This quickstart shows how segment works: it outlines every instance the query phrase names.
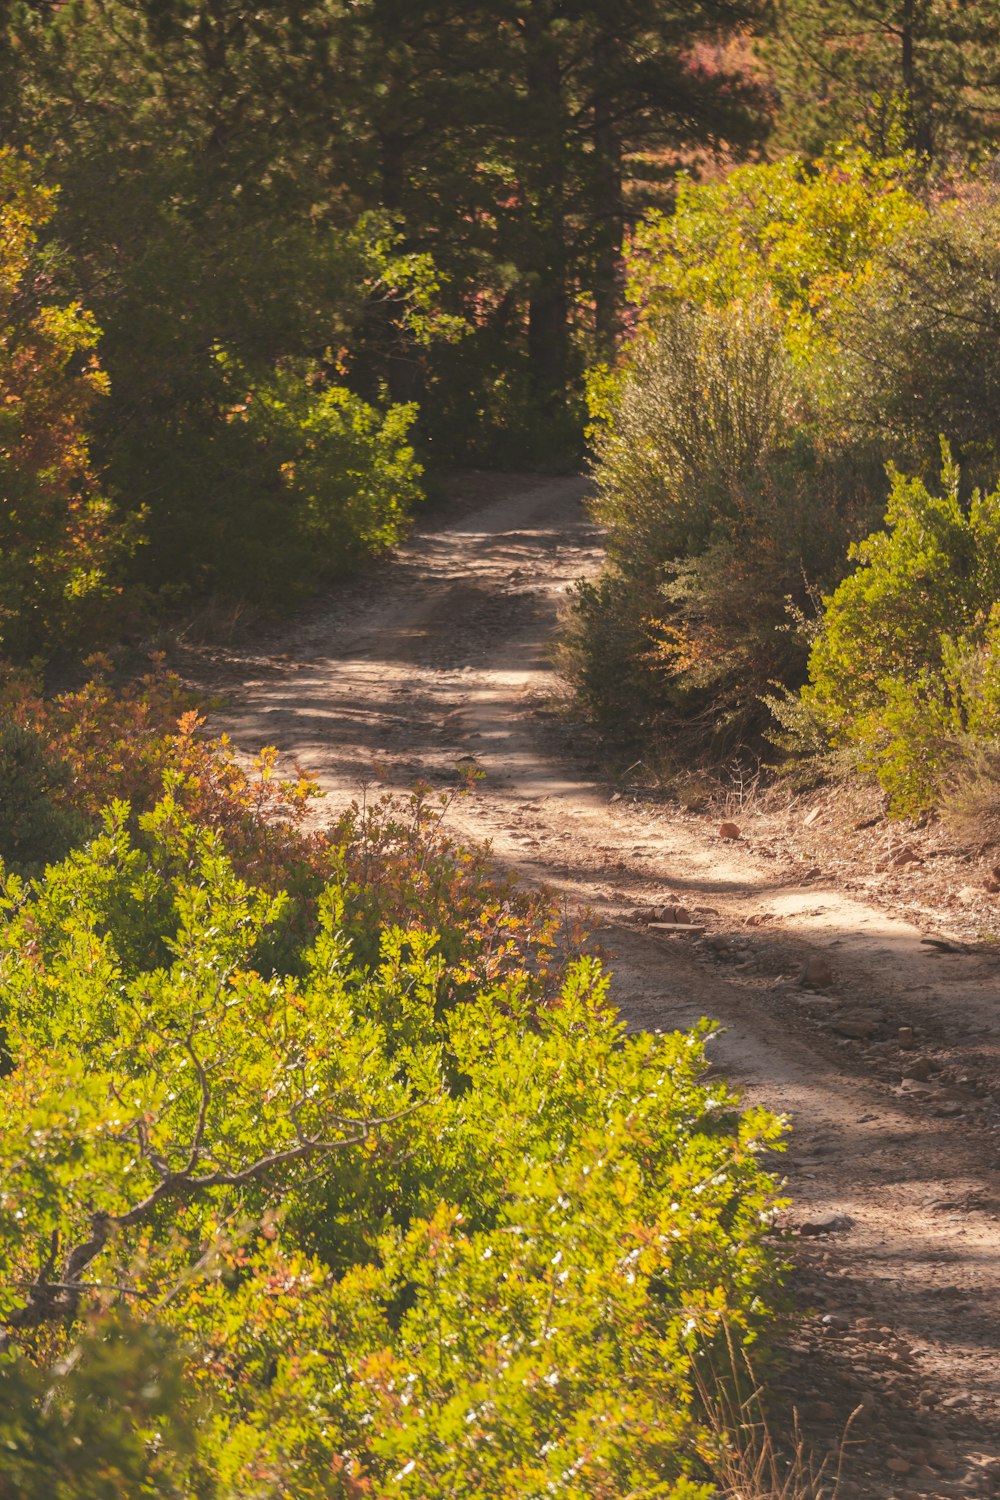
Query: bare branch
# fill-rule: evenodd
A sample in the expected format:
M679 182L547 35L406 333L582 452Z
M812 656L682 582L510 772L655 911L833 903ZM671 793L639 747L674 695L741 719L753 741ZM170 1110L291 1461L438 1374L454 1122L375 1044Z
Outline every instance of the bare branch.
M392 1114L365 1119L331 1116L328 1123L346 1132L336 1139L304 1134L299 1119L292 1113L297 1142L262 1157L241 1169L228 1170L223 1168L197 1174L195 1169L202 1155L209 1094L205 1069L189 1044L187 1048L198 1073L201 1090L200 1109L185 1168L174 1172L167 1171L165 1161L144 1154L161 1179L133 1208L117 1214L95 1211L90 1218L90 1238L73 1247L65 1257L61 1278L51 1280L59 1250L59 1235L54 1230L47 1255L35 1279L28 1284L28 1302L7 1319L9 1330L36 1326L57 1318L74 1317L84 1290L113 1290L125 1292L126 1288L84 1281L83 1275L117 1231L133 1228L148 1219L160 1205L170 1201L184 1201L216 1188L238 1188L262 1180L282 1167L365 1144L374 1133L403 1121L430 1101L419 1100ZM306 1101L301 1098L292 1109L296 1113Z

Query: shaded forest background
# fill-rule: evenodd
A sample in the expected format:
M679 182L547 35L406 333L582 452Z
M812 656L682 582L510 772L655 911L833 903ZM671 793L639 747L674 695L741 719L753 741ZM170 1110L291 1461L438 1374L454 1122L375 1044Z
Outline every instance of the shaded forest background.
M6 215L2 350L7 500L0 524L0 629L7 654L49 653L114 630L140 632L150 609L214 593L284 604L398 539L422 493L421 475L455 464L571 466L583 457L584 371L614 355L625 324L623 248L650 205L670 208L679 171L714 175L746 154L795 147L817 152L855 130L879 153L912 148L924 161L964 159L990 137L996 102L990 7L913 3L769 5L760 0L435 3L371 0L248 7L223 1L119 0L21 3L0 14L0 118Z
M583 369L597 349L611 350L619 323L621 242L629 221L663 180L662 152L751 144L765 129L765 92L718 49L720 30L752 22L757 5L412 5L394 0L266 6L151 3L18 4L4 14L0 120L19 246L7 319L9 362L41 357L28 330L43 305L85 309L51 358L77 399L75 472L64 488L111 506L81 554L75 609L52 612L51 587L25 574L7 584L10 644L37 650L113 578L170 598L214 590L284 602L397 538L419 494L420 468L459 462L568 464L581 455ZM29 517L7 518L4 552L31 547Z

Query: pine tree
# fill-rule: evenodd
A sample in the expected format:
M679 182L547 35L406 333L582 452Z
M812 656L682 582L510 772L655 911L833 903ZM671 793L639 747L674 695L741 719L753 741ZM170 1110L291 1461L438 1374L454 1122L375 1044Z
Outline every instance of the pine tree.
M418 400L427 390L428 430L448 450L459 434L535 423L544 446L595 348L611 353L619 314L621 242L650 185L698 152L741 150L764 129L761 91L742 71L719 62L718 44L761 20L767 0L302 0L250 9L236 0L79 0L71 7L40 1L18 6L7 28L12 76L0 120L15 143L31 147L61 188L57 226L105 331L114 390L128 393L127 421L143 453L142 423L184 406L209 426L225 403L209 354L217 346L272 367L291 357L333 358L365 399ZM463 320L471 333L458 348L429 354L411 335L405 292L365 269L365 243L373 238L440 272L439 310Z
M623 233L634 211L629 205L652 157L666 157L671 170L682 153L743 148L765 132L763 92L745 72L720 65L711 51L716 44L763 20L765 8L755 0L703 0L691 5L668 0L508 0L503 12L511 50L512 86L519 101L511 144L513 173L520 186L521 264L529 287L528 348L532 387L538 398L552 399L569 377L569 328L571 303L581 295L593 301L595 342L607 352L613 342L620 302L618 278Z
M790 0L783 0L778 27L765 51L773 67L780 98L781 136L791 146L815 154L848 136L861 134L872 149L887 155L906 149L929 161L967 154L995 139L1000 131L1000 9L994 0Z

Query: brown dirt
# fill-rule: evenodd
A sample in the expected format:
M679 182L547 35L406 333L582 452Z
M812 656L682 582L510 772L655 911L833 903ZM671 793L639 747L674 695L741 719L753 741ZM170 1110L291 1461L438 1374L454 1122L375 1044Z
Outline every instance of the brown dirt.
M454 786L458 759L472 756L486 775L450 815L456 834L490 840L498 860L596 912L611 959L617 1003L634 1027L674 1028L707 1014L726 1028L711 1045L715 1063L752 1100L789 1115L793 1129L787 1162L796 1295L805 1311L788 1340L788 1363L772 1378L820 1451L835 1445L849 1411L862 1403L846 1459L844 1496L1000 1496L1000 949L981 934L994 923L998 898L985 892L980 861L933 829L900 831L862 800L845 826L843 805L822 792L805 799L734 795L727 813L741 830L738 843L719 839L719 817L683 811L655 793L605 784L588 739L562 710L550 652L558 616L575 579L600 565L599 537L583 514L581 481L470 476L456 490L451 509L367 579L344 586L253 648L200 656L199 677L232 697L216 721L247 751L269 742L315 774L329 793L328 815L374 778L403 790L419 779ZM635 912L682 905L702 934L652 930ZM809 959L824 986L811 988L801 977ZM918 858L891 863L905 846Z

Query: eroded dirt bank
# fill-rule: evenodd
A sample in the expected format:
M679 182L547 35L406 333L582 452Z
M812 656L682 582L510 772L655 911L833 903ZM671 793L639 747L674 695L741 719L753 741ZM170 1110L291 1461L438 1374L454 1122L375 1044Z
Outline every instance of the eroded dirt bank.
M794 819L741 809L739 844L719 840L717 819L690 814L605 784L568 721L553 711L550 648L558 611L573 581L599 565L599 539L583 515L580 480L471 478L446 519L423 530L373 578L343 588L247 653L232 650L200 661L203 681L226 689L231 704L216 720L247 751L269 742L316 774L328 792L327 817L374 777L402 790L418 779L453 786L460 757L474 758L486 775L450 815L455 832L491 841L499 860L591 907L605 923L601 941L613 954L615 999L632 1025L671 1028L709 1014L727 1028L712 1046L717 1065L753 1100L790 1115L794 1127L787 1167L797 1234L798 1290L810 1313L792 1342L785 1384L818 1448L834 1441L850 1409L863 1402L845 1469L844 1496L997 1496L1000 1492L1000 962L988 944L967 941L933 949L920 941L955 916L915 894L906 866L875 901L850 862L816 866L787 835ZM646 926L635 911L680 905L705 931L679 934ZM811 957L824 984L810 989L800 978Z

